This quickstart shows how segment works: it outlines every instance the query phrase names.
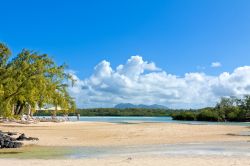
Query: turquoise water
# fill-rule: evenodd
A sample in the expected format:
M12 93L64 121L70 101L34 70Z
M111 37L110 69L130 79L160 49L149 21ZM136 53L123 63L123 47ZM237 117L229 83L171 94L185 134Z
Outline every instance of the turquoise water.
M194 121L180 121L172 120L172 117L150 117L132 116L82 116L81 118L80 116L80 121L89 122L99 122L118 123L126 124L143 123L177 123L181 124L200 125L235 125L246 126L250 126L250 122L214 122ZM68 118L71 121L77 121L77 117L75 116L73 116ZM59 117L57 118L61 118L63 119L64 117L57 116ZM39 118L43 118L42 116L38 116ZM51 118L49 117L51 116L47 117L45 118Z
M124 117L105 116L98 116L90 117L92 116L88 116L84 117L80 117L80 121L91 122L100 122L119 123L129 124L138 123L178 123L182 124L201 125L208 125L206 124L215 125L233 125L250 126L250 123L248 122L210 122L192 121L180 121L172 120L172 117L138 117L140 116L132 117L130 116L126 117L122 116ZM77 118L75 117L70 117L70 120L73 121L77 121Z
M169 145L171 144L156 145L134 146L124 146L118 147L120 146L112 147L81 147L75 148L73 153L66 157L73 158L94 158L98 157L119 156L126 156L128 157L140 155L153 155L176 156L180 156L178 155L185 156L245 156L250 157L250 143L246 142L216 142L214 143L210 143L188 144L175 144Z
M171 122L172 120L172 118L170 117L139 117L133 117L129 116L127 117L121 116L123 117L104 116L100 117L96 116L97 117L80 117L80 121L84 121L99 122L104 122L121 123L133 123L150 122ZM71 120L77 120L76 117L72 117Z

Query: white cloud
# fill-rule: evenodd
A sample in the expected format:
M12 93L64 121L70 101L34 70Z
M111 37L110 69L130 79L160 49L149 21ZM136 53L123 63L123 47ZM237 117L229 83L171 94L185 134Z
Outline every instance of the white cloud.
M211 76L204 73L197 72L195 73L187 73L182 77L172 74L170 74L158 68L154 63L145 61L139 56L132 56L125 64L119 65L116 69L112 69L109 62L105 61L100 62L95 68L93 75L82 80L77 77L76 74L72 73L77 81L76 86L69 89L71 95L76 98L77 105L80 107L111 107L119 103L150 104L160 104L175 108L193 108L211 106L217 102L221 96L240 96L246 94L250 94L250 66L246 66L237 68L231 73L225 72L217 76Z
M117 72L118 74L123 75L131 79L137 79L145 70L152 71L157 71L161 70L157 67L155 65L153 62L149 63L146 61L144 62L142 58L143 57L136 55L138 56L133 56L129 59L125 65L119 65L117 68Z
M213 62L212 64L211 62L211 67L216 68L221 67L223 65L219 62Z

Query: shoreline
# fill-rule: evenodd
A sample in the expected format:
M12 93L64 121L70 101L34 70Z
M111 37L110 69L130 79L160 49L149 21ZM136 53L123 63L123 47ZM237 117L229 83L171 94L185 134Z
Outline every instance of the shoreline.
M227 141L249 141L250 137L238 135L242 132L249 132L250 128L248 126L228 125L203 125L197 124L193 125L180 123L135 123L131 124L121 123L93 122L76 122L62 122L58 123L50 122L41 122L36 124L0 123L0 130L22 133L32 137L36 137L40 139L36 144L42 146L88 146L131 145L163 144L184 143L189 143Z
M169 123L180 124L199 125L223 125L242 126L249 126L250 128L250 122L243 122L227 121L223 122L213 121L202 121L194 120L196 121L190 120L173 120L171 116L81 116L79 121L76 116L67 116L68 120L65 120L65 116L57 116L58 120L64 120L66 121L58 121L61 122L97 122L116 123L129 123L127 124L134 123ZM46 118L50 118L50 116L33 116L36 118L41 119ZM43 122L45 121L40 121Z
M98 122L62 122L58 123L52 122L42 122L35 124L0 123L0 130L24 133L29 136L34 137L38 137L40 141L29 142L25 145L32 146L27 150L29 155L34 155L37 153L41 156L45 154L51 156L71 152L71 148L77 147L83 156L79 158L49 158L45 159L31 158L22 159L14 158L0 158L0 164L7 164L11 166L27 165L28 166L35 165L39 166L46 165L56 166L77 165L84 165L88 166L95 165L125 166L127 165L142 166L140 165L157 166L174 165L191 166L198 165L205 166L216 165L214 166L243 165L250 165L249 156L241 155L246 152L245 148L250 148L250 136L246 136L236 135L242 132L249 132L250 128L246 126L220 125L195 125L175 123L139 123L129 124ZM244 149L239 149L241 153L235 156L218 155L219 151L211 155L205 151L204 155L199 155L200 150L204 149L209 151L218 149L221 145L225 144L225 148L233 149L238 146L239 142ZM84 154L96 153L100 154L108 152L106 156L99 155L88 158L84 157ZM172 153L180 152L180 154L174 155L164 155L167 148ZM187 149L186 153L182 153L182 149ZM195 154L193 156L187 155L187 153ZM59 145L62 149L56 149ZM191 146L191 152L187 150ZM122 156L116 155L120 153L123 154ZM44 149L39 151L39 147ZM69 151L62 150L63 149L69 149ZM224 146L219 149L224 149Z

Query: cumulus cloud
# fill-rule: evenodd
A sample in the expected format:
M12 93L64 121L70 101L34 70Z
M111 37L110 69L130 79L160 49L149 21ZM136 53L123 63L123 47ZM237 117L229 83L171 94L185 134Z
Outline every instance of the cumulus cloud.
M212 64L211 62L211 67L216 68L221 67L222 66L220 62L213 62Z
M133 56L124 64L119 66L114 69L112 69L109 62L105 61L100 62L94 69L93 74L88 78L82 80L78 78L76 74L72 73L73 77L77 80L75 87L70 87L69 90L71 95L76 98L76 100L78 107L86 108L91 107L112 107L116 104L121 103L148 104L161 104L173 108L195 108L215 105L214 104L223 96L240 96L250 93L250 66L246 66L237 68L231 73L225 72L217 76L211 76L204 73L197 72L195 73L187 73L182 77L172 74L166 72L157 67L153 62L144 61L141 56Z

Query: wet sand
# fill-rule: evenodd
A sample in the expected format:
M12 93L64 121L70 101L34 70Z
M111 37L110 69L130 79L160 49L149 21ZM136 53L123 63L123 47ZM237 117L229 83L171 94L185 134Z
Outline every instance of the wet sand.
M219 143L223 143L228 142L230 147L230 142L245 142L248 149L250 139L250 136L240 136L239 133L250 131L249 127L241 126L209 125L194 125L167 123L150 123L128 124L122 124L98 122L66 122L64 123L41 123L28 125L14 124L0 124L0 130L7 131L13 131L23 133L29 136L37 137L41 140L31 143L40 146L57 146L70 147L74 146L79 147L103 147L148 146L146 145L154 146L180 144L187 144L200 143L204 144ZM149 155L146 154L142 155L128 155L118 156L112 155L100 158L96 157L81 159L72 159L68 160L60 159L47 160L33 159L24 160L16 159L0 159L0 164L17 165L51 165L55 166L60 165L119 165L174 165L193 165L199 165L203 166L210 165L221 165L225 166L232 165L250 165L249 156L240 155L236 156L212 155L208 155L204 154L200 155L191 155L186 154L166 156L164 155Z
M246 136L235 136L242 132L246 132L250 130L249 127L243 126L209 125L192 125L168 123L150 123L128 124L122 124L99 122L66 122L64 123L41 123L28 125L16 124L0 124L0 130L7 131L12 131L26 134L27 136L36 137L40 139L36 144L42 146L106 146L129 145L143 145L162 144L185 143L191 143L221 141L248 141L250 138Z

